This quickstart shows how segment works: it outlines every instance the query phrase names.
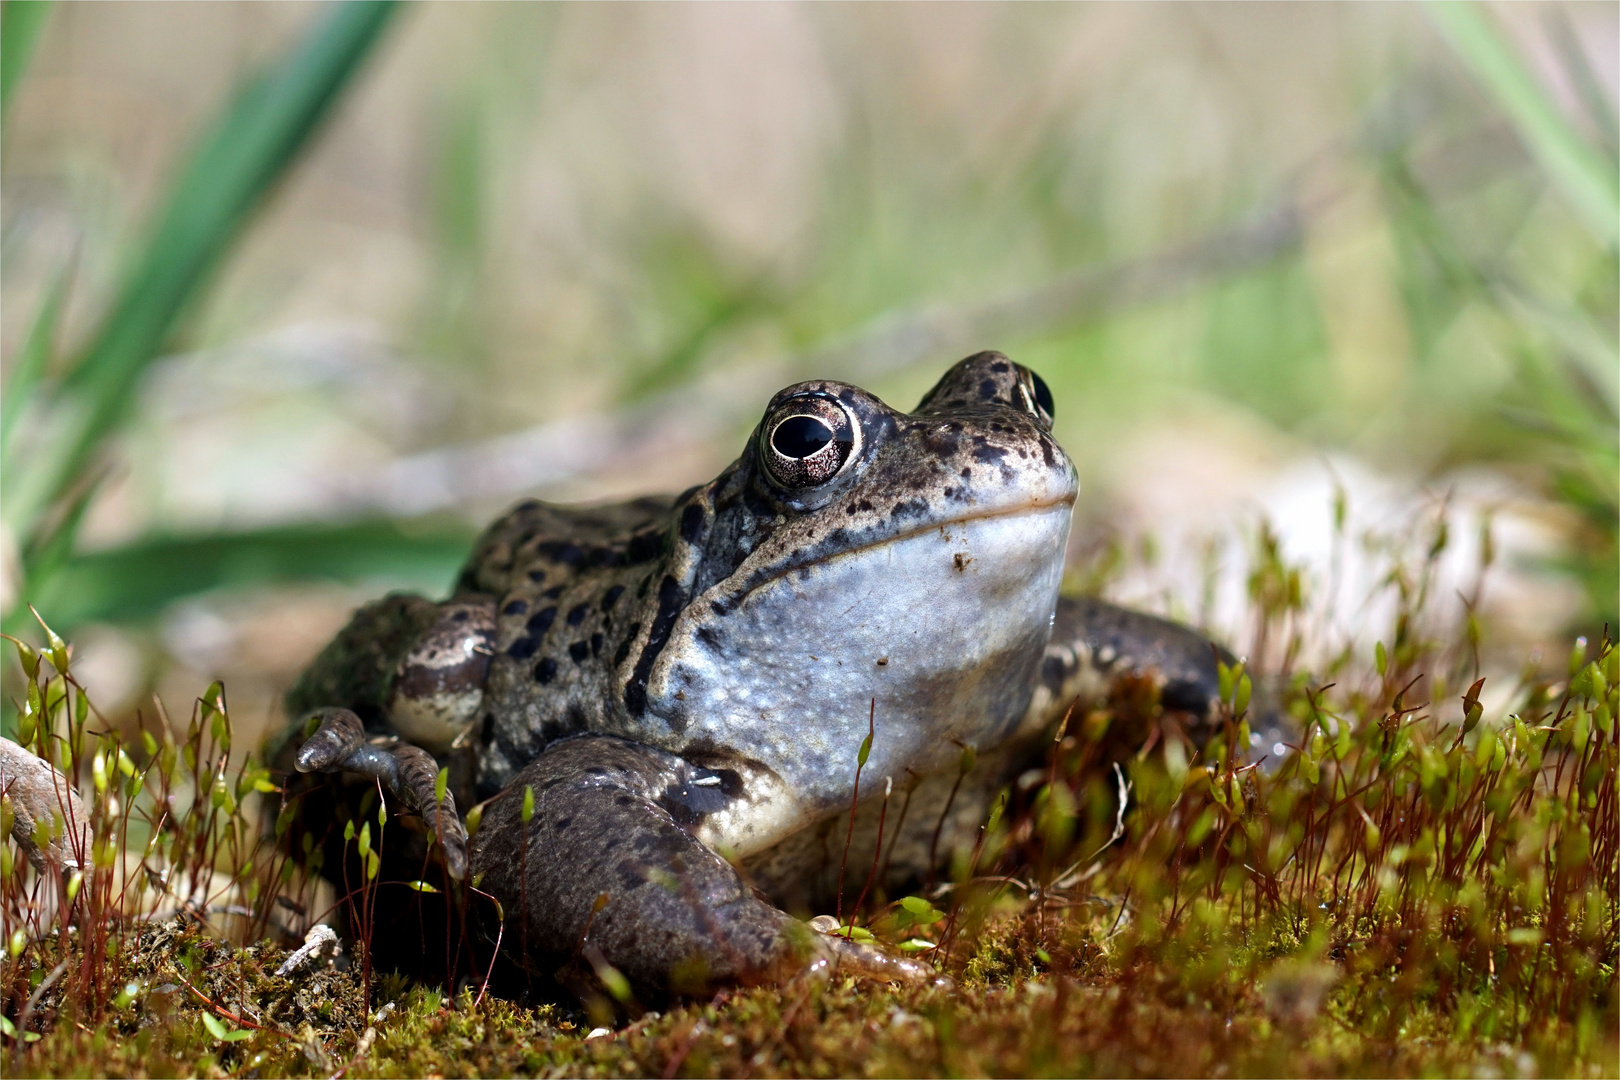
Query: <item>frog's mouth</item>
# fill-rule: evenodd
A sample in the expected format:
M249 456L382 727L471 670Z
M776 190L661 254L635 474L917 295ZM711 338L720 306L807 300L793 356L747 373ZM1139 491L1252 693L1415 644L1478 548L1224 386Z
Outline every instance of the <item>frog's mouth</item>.
M848 559L859 559L883 548L901 544L919 537L937 533L947 545L963 535L976 523L1028 517L1032 522L1046 522L1060 513L1064 517L1063 540L1054 547L1043 547L1036 538L1050 532L1048 528L1037 526L1031 530L1033 542L1024 551L1004 553L1008 557L1030 558L1044 551L1061 563L1064 556L1067 536L1067 517L1071 512L1077 494L1070 492L1058 497L981 510L875 535L863 542L836 546L824 541L756 570L741 581L733 580L734 588L726 589L724 582L710 599L717 612L722 614L745 602L752 593L792 573ZM965 550L958 552L964 562L951 561L959 569L980 557L997 557L995 552L976 553Z
M815 562L829 561L845 555L856 556L865 551L936 532L948 543L952 538L952 529L962 530L977 522L1025 517L1044 520L1053 511L1060 509L1065 513L1071 513L1076 496L1070 496L1026 503L1017 506L986 510L981 512L965 514L875 539L869 543L851 547L840 553L831 553ZM1059 558L1062 553L1061 547L1058 551Z

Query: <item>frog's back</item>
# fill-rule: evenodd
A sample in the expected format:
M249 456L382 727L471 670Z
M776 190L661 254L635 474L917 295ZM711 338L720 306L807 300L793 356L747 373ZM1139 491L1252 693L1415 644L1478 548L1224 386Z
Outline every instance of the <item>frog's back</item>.
M474 547L458 581L457 594L483 594L516 599L582 578L601 578L615 567L652 561L660 552L674 495L652 495L618 503L590 506L560 506L531 499L518 504L487 528Z
M566 507L531 500L521 503L489 527L477 543L458 581L457 595L493 597L496 621L477 759L477 789L482 797L493 793L548 744L569 735L604 729L616 705L612 675L643 628L636 614L663 554L674 496L663 495L598 506Z

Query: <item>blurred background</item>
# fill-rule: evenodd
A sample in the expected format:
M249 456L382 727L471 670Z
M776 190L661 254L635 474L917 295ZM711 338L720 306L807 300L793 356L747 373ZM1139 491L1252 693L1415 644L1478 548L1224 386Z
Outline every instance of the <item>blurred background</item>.
M1401 581L1388 560L1440 549L1431 588L1442 619L1477 617L1490 653L1510 668L1616 619L1617 139L1617 4L622 5L618 4L6 3L0 43L0 352L5 370L0 604L7 632L41 640L27 603L76 644L75 668L109 716L148 710L154 689L179 713L211 678L225 678L237 724L279 725L277 695L359 603L397 586L444 593L476 529L519 496L595 501L701 483L736 455L771 392L802 377L842 377L908 408L954 359L995 347L1042 373L1057 399L1057 434L1082 471L1072 584L1196 621L1245 646L1266 559L1294 566L1327 650L1372 651Z

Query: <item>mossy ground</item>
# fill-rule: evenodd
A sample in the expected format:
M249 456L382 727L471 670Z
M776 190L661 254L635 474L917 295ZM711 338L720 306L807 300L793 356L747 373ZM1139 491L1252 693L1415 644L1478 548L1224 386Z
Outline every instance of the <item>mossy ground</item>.
M1369 673L1342 664L1332 687L1301 677L1278 693L1301 727L1300 747L1272 772L1247 763L1250 682L1240 669L1223 673L1224 730L1195 748L1142 685L1121 685L1104 706L1073 717L1055 736L1048 768L1024 775L991 810L978 846L937 888L865 911L858 931L935 959L940 985L900 987L833 978L721 992L652 1012L603 992L587 1005L514 987L481 995L476 971L452 992L384 973L365 978L363 931L342 964L321 961L282 978L283 946L226 944L190 916L140 917L181 881L211 883L204 909L231 905L261 938L278 889L319 867L276 856L241 806L274 782L261 768L228 765L229 721L217 686L202 697L183 741L80 749L89 712L71 681L29 656L34 746L54 752L38 731L67 730L62 764L94 780L96 844L79 855L91 874L38 875L7 842L0 882L8 950L0 972L8 1076L939 1075L1620 1075L1616 981L1620 872L1616 784L1620 657L1608 642L1576 645L1565 671L1525 673L1508 702L1487 715L1466 654L1396 641ZM144 853L145 872L120 877L114 867L132 851ZM1422 670L1433 699L1408 705ZM366 885L357 912L378 895Z
M1295 1075L1469 1075L1614 1076L1617 1047L1612 1002L1596 1011L1608 1024L1542 1014L1509 1041L1472 1023L1475 1010L1436 1001L1434 987L1412 986L1394 957L1364 954L1346 963L1312 958L1313 942L1279 943L1218 965L1125 955L1087 960L1073 955L1027 956L1028 919L1010 912L990 918L954 987L866 985L845 979L720 992L711 999L653 1012L590 1039L593 1022L579 1007L554 1003L526 1007L467 989L454 998L394 976L378 981L373 1002L395 1004L383 1021L369 1025L356 975L327 968L284 979L271 974L284 955L274 947L231 948L179 923L148 929L124 970L154 989L93 1027L63 1014L49 1035L7 1063L14 1076L331 1076L515 1076ZM250 1030L222 1016L255 1017L262 1028L237 1041L221 1041L201 1020L210 1007L227 1030ZM1090 928L1106 934L1108 916Z

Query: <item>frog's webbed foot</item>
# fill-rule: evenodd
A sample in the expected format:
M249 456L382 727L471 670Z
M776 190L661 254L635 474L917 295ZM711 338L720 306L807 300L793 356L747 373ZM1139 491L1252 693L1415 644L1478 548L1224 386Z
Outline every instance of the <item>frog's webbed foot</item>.
M435 796L439 766L435 759L423 749L405 742L374 741L368 737L359 716L347 708L326 708L313 710L304 720L318 723L314 731L299 748L293 761L299 773L353 773L378 780L386 791L423 819L428 831L442 842L448 872L457 879L465 877L467 862L467 839L450 791L446 788L442 802Z
M831 940L759 898L730 863L686 831L732 801L731 779L660 750L609 736L581 736L554 744L520 773L487 808L473 847L471 867L480 888L499 899L508 916L503 941L523 954L523 962L540 971L584 956L617 968L639 992L654 995L694 992L715 984L779 982L833 968L888 979L914 979L927 974L924 965Z
M1191 717L1188 733L1199 746L1214 734L1220 716L1219 664L1233 665L1237 660L1228 650L1183 624L1123 608L1097 599L1063 597L1058 601L1052 638L1043 661L1036 705L1059 714L1075 697L1102 697L1121 676L1148 678L1157 683L1161 705ZM1293 722L1255 677L1256 691L1247 717L1253 737L1253 755L1279 760L1284 754L1275 748L1298 742Z

